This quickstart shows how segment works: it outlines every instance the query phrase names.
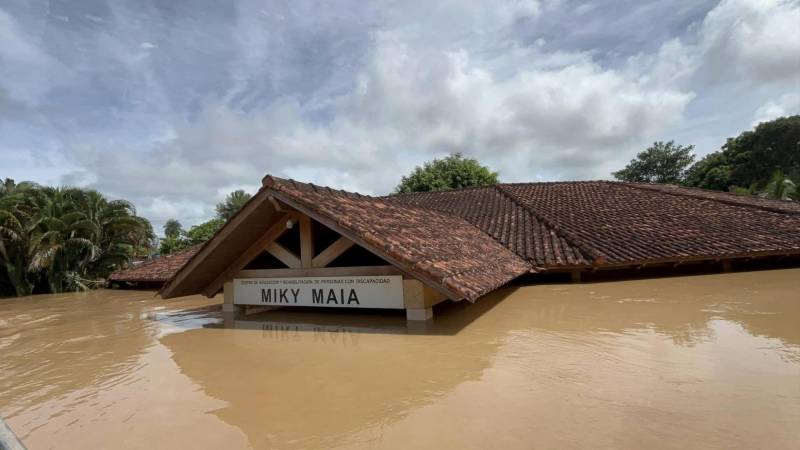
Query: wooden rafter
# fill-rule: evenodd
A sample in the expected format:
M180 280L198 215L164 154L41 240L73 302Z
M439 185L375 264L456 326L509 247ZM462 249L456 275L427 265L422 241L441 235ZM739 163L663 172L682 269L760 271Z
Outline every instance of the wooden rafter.
M326 267L329 264L348 249L354 245L354 242L347 238L342 236L324 250L312 260L311 267L318 268Z
M246 250L215 279L203 292L204 295L210 297L216 294L221 288L224 282L233 278L233 276L247 265L251 261L261 253L269 245L286 231L286 225L288 220L297 220L297 213L286 213L281 216L265 233Z
M217 248L223 237L228 235L267 200L268 194L266 190L260 190L220 229L214 239L204 245L197 254L193 257L175 274L174 278L158 292L164 298L169 298L174 296L175 287L179 285L194 271L203 260ZM222 288L221 282L212 294L203 293L208 296L212 296Z
M273 241L264 249L283 263L290 268L296 269L302 267L301 260L292 252L277 242Z
M312 267L312 262L314 255L314 245L311 220L309 216L303 215L299 218L300 231L300 239L301 253L300 257L301 263L301 267L306 268Z
M373 247L362 240L356 234L345 229L340 226L334 221L322 215L315 215L314 219L331 229L348 238L359 245L397 268L404 274L412 278L418 279L432 289L444 295L446 298L455 299L462 298L454 293L447 288L429 279L418 277L410 267L381 249ZM273 195L276 199L302 213L308 215L314 214L309 208L280 192L274 192Z

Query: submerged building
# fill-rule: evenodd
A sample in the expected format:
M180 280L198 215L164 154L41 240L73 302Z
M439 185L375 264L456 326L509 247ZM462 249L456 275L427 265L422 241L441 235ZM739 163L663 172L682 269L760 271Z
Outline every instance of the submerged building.
M800 203L778 201L672 186L603 181L499 184L492 186L445 191L374 197L267 176L259 192L210 240L185 261L159 292L165 298L194 294L212 296L224 290L224 311L282 306L405 309L408 320L426 320L432 316L432 305L444 300L473 301L519 277L566 274L578 280L583 274L702 263L727 268L734 261L786 258L800 256Z
M130 267L111 274L108 279L109 284L113 286L120 286L144 288L160 288L200 249L200 245L196 245L181 251L136 263Z

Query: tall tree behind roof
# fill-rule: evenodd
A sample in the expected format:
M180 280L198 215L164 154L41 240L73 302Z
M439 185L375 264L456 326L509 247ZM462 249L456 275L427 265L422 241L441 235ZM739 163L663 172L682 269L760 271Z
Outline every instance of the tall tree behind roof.
M626 167L612 174L617 180L632 182L666 183L675 184L682 182L690 165L694 162L693 145L686 146L675 144L674 141L664 142L658 141L637 155L635 159L632 159Z
M217 217L226 221L230 219L236 212L238 212L251 197L251 194L247 193L243 190L236 190L227 195L224 201L217 204L216 207Z
M399 193L435 191L496 184L498 180L498 173L479 163L476 159L466 158L460 153L455 153L441 159L435 159L425 163L422 167L418 166L408 176L403 176L400 183L394 190Z
M719 151L709 154L695 164L689 171L686 182L689 186L718 190L742 190L752 192L763 191L772 180L775 171L779 171L796 184L800 184L800 114L761 123L753 130L744 132L735 138L728 139Z
M166 221L163 227L164 234L167 239L171 238L173 239L179 237L183 231L182 226L178 220L174 219L170 219Z

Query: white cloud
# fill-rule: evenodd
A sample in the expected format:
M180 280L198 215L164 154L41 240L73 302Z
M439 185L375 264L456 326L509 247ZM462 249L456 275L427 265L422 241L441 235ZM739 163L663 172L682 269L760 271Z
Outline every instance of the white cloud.
M426 160L453 151L463 151L500 170L503 180L605 178L653 139L673 138L670 131L694 123L685 143L719 140L749 124L758 105L757 119L791 110L794 97L783 95L797 82L798 28L798 0L735 0L700 6L693 2L638 5L612 4L599 8L584 2L512 0L499 2L415 1L327 6L299 1L265 8L262 1L213 2L203 8L177 0L168 11L147 2L135 7L117 2L90 18L77 13L69 23L48 24L48 33L38 34L22 18L0 13L0 118L12 116L23 100L32 114L42 114L58 126L14 127L16 134L44 134L58 142L69 159L65 181L96 186L108 195L132 199L157 227L173 215L189 226L213 215L213 205L232 189L256 190L265 172L370 193L387 193L407 171ZM683 19L660 21L670 7ZM629 29L637 24L648 32L615 32L614 27ZM736 110L738 124L716 113ZM36 108L36 99L49 99L44 111ZM756 93L744 104L739 92ZM15 159L24 172L32 165ZM556 21L546 34L542 24ZM581 27L591 17L595 27ZM649 38L653 42L621 43ZM737 102L719 102L736 95Z
M762 122L768 121L785 116L800 114L800 93L792 93L781 96L776 100L772 100L762 106L756 111L753 123L754 126Z
M784 81L788 80L797 83L800 78L800 2L793 0L724 0L710 12L703 21L699 37L700 41L699 50L709 71L716 77L745 77L754 83Z
M393 188L402 173L430 157L458 150L476 156L500 169L506 179L529 179L558 176L565 167L571 177L603 177L608 173L608 165L627 159L619 150L627 144L647 139L679 119L692 95L595 65L588 55L574 55L559 66L551 67L550 55L520 48L487 61L476 59L465 49L454 51L413 47L393 33L379 34L368 61L358 75L355 88L331 101L337 114L329 121L312 121L302 103L291 97L283 98L258 111L240 113L219 102L207 102L196 122L173 125L175 136L146 154L131 151L73 153L97 178L97 185L105 191L124 192L137 198L206 199L219 195L221 186L258 181L267 172L325 183L365 192L384 193ZM495 68L514 66L514 73L497 74ZM164 208L152 209L162 217Z

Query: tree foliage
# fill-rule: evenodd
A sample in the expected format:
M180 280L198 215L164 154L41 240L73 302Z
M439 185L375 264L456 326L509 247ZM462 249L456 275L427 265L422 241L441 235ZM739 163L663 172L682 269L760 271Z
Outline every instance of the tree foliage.
M109 200L97 191L74 188L46 187L24 182L18 184L7 178L0 186L0 295L28 295L33 293L60 292L86 289L99 283L112 272L125 266L133 257L148 255L155 238L150 222L136 215L133 205L123 200Z
M461 153L455 153L441 159L435 159L426 163L421 167L416 167L412 173L402 177L400 184L394 189L398 193L435 191L496 184L498 180L498 173L492 171L487 167L482 165L475 159L463 157Z
M217 217L225 221L229 220L235 213L239 211L252 196L243 190L237 190L232 192L221 202L216 205Z
M685 146L675 144L674 141L664 142L659 141L638 154L636 158L631 160L626 167L612 174L617 180L632 182L667 183L677 184L683 181L688 167L694 162L693 145Z
M183 231L182 226L178 220L174 219L170 219L164 224L163 228L164 234L167 239L173 239L179 237Z
M181 230L180 235L166 238L162 240L159 246L159 254L166 255L184 250L195 245L203 243L211 239L216 232L224 225L226 221L220 218L216 217L213 219L191 227L188 231Z
M776 170L770 180L760 194L762 197L780 200L788 200L797 199L798 190L796 184L790 179L784 175L782 171Z
M195 245L203 243L211 239L216 232L247 203L252 196L242 190L236 190L227 195L225 200L216 205L217 216L205 222L191 227L188 231L184 230L176 219L169 219L164 226L165 237L158 246L160 255L166 255L184 250Z
M720 151L709 154L694 165L689 171L685 184L689 186L718 190L743 191L754 193L763 192L772 181L777 171L795 184L800 183L800 114L761 123L752 131L747 131L734 138L728 139Z

